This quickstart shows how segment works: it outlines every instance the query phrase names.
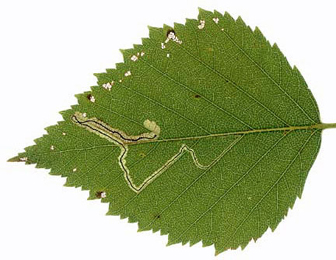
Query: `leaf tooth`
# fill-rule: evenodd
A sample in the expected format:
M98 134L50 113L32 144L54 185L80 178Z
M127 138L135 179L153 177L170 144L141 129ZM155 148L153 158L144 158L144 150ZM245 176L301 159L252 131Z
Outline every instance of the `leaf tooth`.
M284 218L284 216L282 216L279 220L273 221L273 223L269 226L271 227L269 227L272 232L274 232L277 227Z
M119 72L115 69L111 68L107 69L106 70L106 75L110 75L108 76L113 75L114 75L118 73Z
M108 211L104 214L107 216L114 216L114 214L113 214L109 211Z
M80 105L87 100L87 96L91 94L91 91L85 91L85 92L78 94L75 95L75 97L76 97L79 104Z
M120 70L121 71L125 68L125 64L122 62L118 62L120 63L116 63L116 72L119 72L120 74Z
M128 215L128 223L137 223L138 222L136 218L135 217L130 215L129 217Z
M193 19L187 18L185 23L185 27L195 27L198 22L196 19Z
M83 191L88 191L91 189L89 188L87 183L82 184L84 185L78 185L78 188L82 189L80 190Z
M132 48L128 48L130 49L119 49L122 54L123 54L124 60L126 63L128 60L128 56L130 56L134 53L134 49Z
M246 26L247 29L251 35L253 35L253 31L254 32L252 28L250 26Z
M198 8L199 12L198 17L199 20L202 19L208 18L213 16L213 12L211 12L201 8Z
M255 36L256 36L262 40L263 41L267 41L265 37L261 31L258 26L255 26L255 28L253 32L254 32Z
M215 256L219 256L218 255L226 250L230 249L231 248L226 248L223 246L219 246L219 245L215 243L214 245L215 249Z
M140 48L143 48L148 44L152 42L152 41L155 42L155 40L161 41L164 37L163 34L163 28L154 27L148 26L149 32L149 37L145 37L141 38L141 43L142 47Z
M214 16L218 17L219 18L223 18L224 17L223 13L220 12L216 10L214 10Z
M187 239L184 239L183 241L183 238L181 244L184 246L185 245L189 242L191 242ZM191 245L190 244L190 246L191 246Z
M50 169L50 167L49 167L45 164L41 162L36 162L35 167L39 169Z
M189 242L191 243L189 243L190 247L200 242L202 240L198 237L194 239L190 239L190 241Z
M69 178L66 178L66 182L62 185L65 187L76 187L74 183L71 183Z
M169 233L169 231L168 230L164 230L162 227L160 230L160 235L168 235Z
M69 109L65 110L63 110L58 113L62 115L62 117L66 116L69 112L69 111L73 111ZM73 106L72 105L72 107L73 107Z
M95 85L96 86L90 86L91 92L97 92L95 91L99 90L100 87Z
M236 22L239 26L240 25L244 27L247 27L246 23L244 21L240 15L239 15L236 20Z
M74 104L76 105L72 105L71 108L71 109L63 111L62 112L62 116L65 121L67 121L73 113L74 111L78 111L80 109L78 104Z
M99 73L94 73L93 75L98 78L101 77L106 74L105 72L101 72Z
M139 44L133 44L133 46L132 53L129 55L133 56L131 55L137 55L138 57L139 53L141 55L142 50L143 52L143 45Z
M183 39L180 38L181 33L182 34L186 35L185 32L186 32L186 28L187 28L184 24L178 23L174 23L174 29L176 37L180 39L178 40L182 40L183 43Z
M120 215L120 219L127 219L127 220L129 223L128 219L128 215L125 213L120 213L120 212L116 214L112 214L115 215Z
M260 237L252 237L253 242L256 243L257 241Z
M278 43L273 43L272 48L274 51L281 53L281 52L277 44Z
M150 26L148 26L149 32L149 38L142 38L142 42L147 41L145 40L150 38L154 39L157 38L157 35L161 35L162 37L163 28L154 27Z
M167 37L167 32L169 32L171 30L175 30L174 26L169 25L165 24L163 24L163 26L159 32L158 30L158 36L159 34L162 38L162 40L165 40Z
M277 43L273 43L271 47L273 52L276 53L278 54L276 55L279 55L281 59L285 58L280 49Z
M174 240L172 235L171 234L170 232L168 235L168 241L166 245L166 246L170 246L171 245L181 243L181 241Z
M217 256L225 250L222 251L216 250L215 250L215 256Z
M149 30L150 31L162 30L162 28L148 25L147 27Z
M229 23L235 23L235 21L233 17L227 12L225 12L223 18L227 20L228 20Z
M151 41L152 41L153 37L149 37L151 38L141 38L142 45L145 46L150 45Z
M152 233L155 233L159 231L161 229L157 226L154 226L150 229L152 229Z
M110 201L108 211L106 213L107 216L119 216L120 219L124 219L128 216L124 216L126 215L120 212L115 210L112 205L112 201L111 203Z
M148 231L152 229L151 227L145 227L147 226L142 227L138 226L138 230L136 231L140 232L144 231Z
M82 187L82 190L86 190L89 191L89 197L88 195L87 200L100 200L101 203L108 203L108 202L104 196L104 198L102 197L97 196L97 194L100 190L89 188L85 189L83 185Z
M223 244L215 243L214 242L215 252L215 256L217 256L221 253L227 250L231 249L231 250L239 248L237 247L224 246Z
M128 49L119 49L120 52L123 56L127 50Z
M123 57L124 61L125 64L129 64L133 62L131 59L132 56L134 56L138 58L136 55L136 51L132 48L133 49L126 49L122 50ZM140 54L138 51L139 54L138 57Z
M185 26L189 25L190 24L194 25L194 24L198 22L196 19L187 18L185 22Z
M52 169L50 168L52 167L45 162L40 161L42 160L39 160L32 162L35 163L35 167L37 168Z
M262 48L272 48L271 44L270 43L265 37L261 31L258 26L256 26L253 32L254 36L258 38L259 38L259 40L263 46L260 47Z
M301 73L296 65L293 65L292 69L295 74L297 74L297 76L301 78L303 80L304 80Z
M44 128L48 134L52 134L54 129L57 129L59 125L60 121L58 121L56 125L54 125L48 126Z
M94 75L97 79L97 84L100 85L106 83L106 81L105 83L107 77L107 73L103 72L104 73L94 73Z
M239 17L236 20L236 24L239 26L243 27L243 29L246 33L246 31L251 34L253 35L253 31L251 27L247 25L246 24L244 20L243 20L241 16L237 16Z
M91 200L100 199L100 198L96 196L97 192L96 190L90 189L89 191L89 195L87 199L87 200Z
M271 47L273 52L276 53L277 53L282 61L282 65L283 67L287 66L288 68L293 69L293 68L289 63L286 57L281 51L277 43L273 43L273 45Z
M242 243L241 242L240 247L242 250L245 249L248 244L252 241L254 240L251 238L249 240ZM234 249L237 249L239 246L238 246Z
M143 46L140 44L133 44L133 47L134 51L139 50L141 50Z
M174 22L174 24L173 28L176 30L178 30L182 28L185 28L185 24L180 23L176 22Z
M202 247L207 247L212 245L215 243L213 241L209 239L210 240L206 239L202 239L201 241L202 245Z

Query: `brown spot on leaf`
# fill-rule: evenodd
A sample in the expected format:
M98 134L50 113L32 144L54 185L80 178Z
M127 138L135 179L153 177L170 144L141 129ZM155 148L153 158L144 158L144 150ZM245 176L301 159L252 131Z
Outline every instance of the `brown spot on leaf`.
M97 198L105 198L106 197L106 193L103 191L97 191L95 195Z
M286 136L290 131L289 130L285 130L284 132L283 130L283 135Z

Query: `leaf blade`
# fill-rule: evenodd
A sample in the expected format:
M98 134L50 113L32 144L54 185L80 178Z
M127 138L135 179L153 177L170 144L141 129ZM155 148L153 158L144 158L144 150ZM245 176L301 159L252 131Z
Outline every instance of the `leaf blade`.
M150 39L143 39L143 45L137 45L131 50L123 50L124 63L117 64L116 68L97 74L98 86L92 87L92 91L77 95L79 104L62 113L64 120L57 125L47 129L48 135L36 140L36 146L26 148L26 152L13 159L28 158L28 163L36 163L38 167L51 169L50 173L67 177L66 185L90 190L90 199L97 198L109 203L109 214L128 217L130 222L139 222L139 230L161 230L161 234L169 234L169 244L190 242L194 244L202 240L204 245L214 244L217 254L229 248L245 247L250 240L259 238L268 227L275 228L293 205L296 198L301 195L306 176L318 152L322 128L316 103L303 78L296 68L292 69L276 45L271 46L257 29L253 31L239 18L235 20L227 15L200 10L199 20L187 20L185 25L175 24L173 31L171 27L150 28ZM115 132L138 136L148 131L143 124L147 119L155 122L162 130L158 139L127 144L111 133L113 127ZM70 119L76 112L85 113L91 122L101 122L112 128L101 130L110 137L110 141L89 131L88 127L98 128L91 123L84 129L74 125ZM149 179L149 184L141 186Z

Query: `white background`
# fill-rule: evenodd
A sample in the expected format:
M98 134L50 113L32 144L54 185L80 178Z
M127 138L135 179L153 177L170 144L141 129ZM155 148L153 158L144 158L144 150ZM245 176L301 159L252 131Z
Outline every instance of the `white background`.
M0 259L8 260L17 259L148 259L215 259L213 246L204 248L199 244L192 247L177 245L166 247L167 237L149 232L137 232L137 226L117 217L105 216L108 206L97 201L87 201L88 193L79 189L63 187L64 179L48 175L48 171L17 163L6 163L7 159L15 155L25 147L33 144L33 140L46 132L42 129L62 119L58 112L77 102L73 94L84 92L97 82L93 72L101 72L123 59L118 49L131 48L133 43L141 43L139 38L148 36L147 24L160 27L164 23L171 25L175 22L184 23L185 18L197 18L198 6L210 10L227 11L236 18L239 14L252 29L257 25L271 43L277 42L291 64L296 64L304 76L318 102L323 122L336 122L335 48L336 44L335 29L336 21L334 1L257 1L222 0L216 1L175 0L165 1L80 1L60 0L56 1L18 0L0 1L0 86L1 90L0 109L1 116L0 157ZM336 191L335 155L336 145L336 130L326 130L323 134L323 140L321 150L308 178L302 199L297 201L294 208L273 234L270 230L256 243L252 242L245 250L228 251L220 255L216 259L336 259L335 245L336 219L335 205Z

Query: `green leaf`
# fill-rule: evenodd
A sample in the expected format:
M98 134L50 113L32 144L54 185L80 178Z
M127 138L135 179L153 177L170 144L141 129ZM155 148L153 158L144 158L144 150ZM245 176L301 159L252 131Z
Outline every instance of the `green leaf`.
M143 45L135 45L133 49L123 50L124 63L117 64L116 69L109 69L104 73L96 74L99 83L89 92L77 95L78 103L68 110L61 112L64 120L56 125L46 128L48 134L36 140L36 145L27 148L9 161L23 161L41 168L50 169L50 174L66 177L66 186L79 187L90 192L90 199L99 199L110 204L108 214L129 218L129 222L138 222L139 230L154 230L168 235L168 244L188 242L192 245L200 241L206 246L214 244L217 254L229 248L245 247L251 239L258 239L269 227L274 230L293 205L297 197L301 196L307 175L318 153L322 129L335 127L335 124L321 124L317 105L305 81L296 67L292 68L277 46L271 46L257 27L253 32L239 17L236 21L228 14L213 13L200 9L198 20L187 20L185 25L175 23L174 27L150 28L150 37L143 40Z

